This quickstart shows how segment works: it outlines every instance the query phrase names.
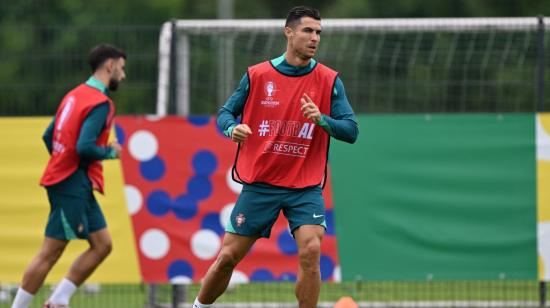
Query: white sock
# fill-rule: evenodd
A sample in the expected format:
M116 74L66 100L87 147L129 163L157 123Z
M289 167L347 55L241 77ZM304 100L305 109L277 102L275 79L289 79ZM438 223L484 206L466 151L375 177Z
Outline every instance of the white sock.
M212 307L213 304L201 304L198 300L198 298L196 298L194 302L193 308L208 308Z
M34 296L35 295L31 294L19 287L12 305L12 308L27 308L32 300Z
M69 280L65 278L64 278L56 288L50 298L50 302L53 304L62 305L68 305L71 297L77 289L77 286Z

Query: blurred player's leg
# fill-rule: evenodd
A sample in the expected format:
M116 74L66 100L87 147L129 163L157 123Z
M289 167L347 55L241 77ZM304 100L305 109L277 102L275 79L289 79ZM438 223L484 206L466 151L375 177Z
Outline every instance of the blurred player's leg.
M107 229L105 228L90 234L88 240L90 247L74 261L66 277L76 285L79 286L90 276L100 263L109 255L112 250L112 242L111 237Z
M76 290L94 271L101 262L108 256L112 249L112 243L110 235L106 228L89 234L88 240L90 247L74 261L67 276L58 286L51 296L49 301L53 304L68 305L72 295Z
M317 225L302 225L294 231L294 234L298 248L299 260L299 269L295 291L299 304L299 308L312 308L317 307L317 303L321 285L320 266L320 251L322 238L324 234L324 227Z
M24 289L20 288L18 290L15 298L12 305L12 308L27 308L32 300L34 296L34 295L27 292Z
M209 269L204 279L196 301L194 306L200 308L205 307L201 304L212 304L226 289L230 280L233 270L246 254L257 239L259 237L251 237L243 236L231 233L226 233L224 237L222 248L215 261Z
M50 307L55 305L59 305L68 306L71 297L78 288L75 284L68 279L64 278L57 286L50 298L47 302L46 307ZM48 304L51 305L52 306L48 306Z
M45 237L44 241L40 250L27 268L23 277L21 286L17 293L13 303L12 308L27 308L32 298L42 285L47 275L62 254L68 242L49 237Z

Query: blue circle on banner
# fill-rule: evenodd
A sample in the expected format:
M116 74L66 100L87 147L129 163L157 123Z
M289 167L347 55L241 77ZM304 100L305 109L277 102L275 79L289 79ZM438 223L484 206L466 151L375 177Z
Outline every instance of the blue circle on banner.
M146 201L148 210L152 215L160 217L166 215L170 209L171 199L168 193L162 190L157 190L150 193Z
M201 225L201 229L207 229L211 230L215 232L219 235L223 235L225 231L221 224L220 223L220 215L217 213L210 213L206 215L202 218Z
M325 255L321 255L320 261L321 279L324 281L328 280L333 275L334 269L335 266L333 261L330 257Z
M165 173L165 164L163 160L158 156L154 156L151 160L145 161L140 163L140 172L142 176L146 179L150 181L157 181L163 177Z
M280 275L278 280L281 281L289 281L294 282L297 280L297 276L294 273L286 272Z
M250 279L252 281L263 282L268 281L272 281L274 280L274 276L273 275L269 270L265 269L259 269L255 271L254 271L251 276Z
M177 197L172 204L172 209L177 218L184 220L188 220L196 216L198 209L197 200L189 195L184 194Z
M202 200L207 198L211 195L212 191L212 185L208 177L200 175L195 175L188 181L187 186L187 190L189 195L198 200Z
M200 116L194 115L192 116L188 116L187 118L189 122L190 123L195 126L202 127L200 126L204 126L208 124L210 120L210 116Z
M334 214L332 209L329 210L326 210L325 215L325 219L327 226L326 234L329 235L335 235L334 215Z
M278 248L286 255L296 255L298 251L298 249L296 243L294 239L288 231L289 230L285 229L279 235L277 239Z
M125 133L121 126L117 124L114 125L115 129L115 134L117 141L120 145L124 145L125 139Z
M192 165L194 170L196 174L206 176L212 175L212 174L217 168L218 163L215 155L211 151L207 150L203 150L195 153L192 159Z
M171 279L178 276L186 276L192 279L193 277L193 269L191 265L187 261L181 260L175 260L169 265L168 270L168 277Z

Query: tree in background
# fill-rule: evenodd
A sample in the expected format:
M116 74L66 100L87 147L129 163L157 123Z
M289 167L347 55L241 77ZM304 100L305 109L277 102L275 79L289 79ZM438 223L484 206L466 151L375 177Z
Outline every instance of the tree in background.
M100 41L110 41L125 48L131 60L128 67L130 77L127 83L129 90L116 96L120 113L138 114L155 112L154 102L156 97L158 33L162 23L171 19L203 19L216 18L218 0L116 0L77 1L67 0L18 0L20 1L0 1L0 115L39 115L52 114L61 95L68 90L67 86L82 81L89 73L82 62L90 47ZM323 18L443 17L518 16L533 16L550 11L550 1L530 0L321 0L314 1L306 0L299 2L288 0L271 1L267 0L233 0L235 18L283 18L289 7L299 4L311 5L320 9Z

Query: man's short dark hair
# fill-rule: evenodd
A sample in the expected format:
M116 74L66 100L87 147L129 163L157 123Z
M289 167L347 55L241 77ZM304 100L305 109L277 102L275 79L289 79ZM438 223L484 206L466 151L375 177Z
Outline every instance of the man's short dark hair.
M122 58L126 59L126 53L122 49L110 44L99 44L91 49L89 54L88 61L91 67L93 74L107 59L117 59Z
M293 8L288 12L286 20L285 27L293 27L301 21L299 20L303 17L310 17L317 20L321 20L320 13L318 10L307 6L297 6Z

